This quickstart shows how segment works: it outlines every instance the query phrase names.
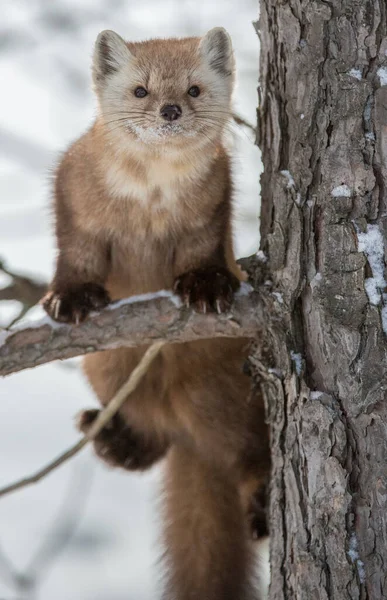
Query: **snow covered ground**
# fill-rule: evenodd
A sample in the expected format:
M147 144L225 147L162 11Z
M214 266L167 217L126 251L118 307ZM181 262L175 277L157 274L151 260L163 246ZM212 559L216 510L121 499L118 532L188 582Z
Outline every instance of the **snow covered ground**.
M238 65L239 81L235 102L237 113L255 123L258 40L251 22L257 18L257 0L143 0L139 2L128 0L2 0L2 17L0 25L0 255L9 268L47 280L52 275L54 252L49 203L50 191L50 171L60 151L83 131L93 119L94 101L90 87L90 58L95 37L101 29L114 29L127 39L200 34L214 26L225 26L233 38ZM160 571L157 567L159 530L156 508L158 469L144 475L125 475L105 469L86 452L35 486L0 500L0 600L59 600L150 600L158 597ZM77 360L66 364L53 364L12 376L0 382L0 486L33 471L77 440L72 417L82 408L95 405L95 401L77 366ZM238 255L247 255L257 250L258 172L260 160L249 131L236 127L235 177L236 181L236 247ZM17 591L10 579L12 569L36 578L36 593ZM13 302L0 302L0 325L6 325L17 308ZM63 532L71 529L73 520L78 523L59 557L55 555L55 547Z

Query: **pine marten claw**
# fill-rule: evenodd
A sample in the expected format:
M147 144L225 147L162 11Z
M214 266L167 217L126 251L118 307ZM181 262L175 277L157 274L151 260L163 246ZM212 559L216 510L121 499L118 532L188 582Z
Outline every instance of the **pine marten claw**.
M209 311L214 311L220 314L229 310L232 302L234 293L238 288L240 284L238 279L229 271L226 268L214 266L195 270L185 273L176 279L174 287L174 291L180 296L187 307L192 305L196 311L205 314Z
M110 301L109 295L103 287L98 284L92 283L86 283L67 288L63 290L53 290L48 292L42 300L43 307L52 319L60 322L80 324L88 315L92 310L99 310L105 307Z

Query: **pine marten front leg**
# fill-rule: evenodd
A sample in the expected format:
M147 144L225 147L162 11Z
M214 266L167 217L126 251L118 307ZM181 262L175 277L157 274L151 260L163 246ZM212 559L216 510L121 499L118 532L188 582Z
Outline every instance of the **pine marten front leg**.
M56 200L55 206L56 214L56 231L58 247L58 253L55 276L48 292L42 300L43 307L54 320L67 323L78 323L84 320L91 311L103 309L110 301L109 295L103 287L109 270L109 246L98 231L92 235L76 224L70 203L76 204L78 198L74 198L75 192L65 195L68 172L65 158L58 171L55 190Z
M199 312L205 313L212 310L221 313L226 311L230 308L234 294L240 286L240 279L230 270L236 266L233 255L230 225L230 192L227 183L227 176L225 176L226 181L223 199L215 210L211 220L204 226L193 230L190 235L186 237L183 244L177 249L174 266L176 277L174 285L174 290L182 299L186 306L192 306Z
M113 467L120 467L126 470L144 470L150 467L163 457L169 447L169 441L165 438L161 439L155 436L151 439L140 433L134 431L126 422L120 414L115 414L111 420L101 431L96 437L93 442L95 452L104 462ZM77 424L79 430L86 434L89 430L100 412L97 408L80 412Z

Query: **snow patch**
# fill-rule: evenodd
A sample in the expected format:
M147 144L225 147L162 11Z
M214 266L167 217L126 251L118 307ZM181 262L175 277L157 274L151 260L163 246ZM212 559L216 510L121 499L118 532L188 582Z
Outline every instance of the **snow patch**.
M236 293L235 295L238 296L246 296L250 294L254 289L251 284L250 284L246 282L241 282L240 287Z
M302 121L305 117L304 113L301 113L300 118Z
M377 286L376 280L373 278L367 278L364 283L365 289L368 297L371 304L375 305L379 305L381 297Z
M377 72L378 77L379 75L380 85L382 86L387 85L387 67L380 67Z
M375 139L375 134L372 132L366 132L365 137L368 140L374 141Z
M291 174L288 170L283 170L279 172L287 179L287 188L289 189L295 187L295 183L294 179Z
M272 292L272 294L277 300L280 304L283 304L284 300L283 302L283 295L281 293L277 292Z
M312 289L317 286L319 285L323 278L321 273L319 272L317 272L310 282L310 285Z
M174 294L170 291L166 290L161 290L151 293L147 293L136 295L131 296L110 304L107 307L108 309L113 310L119 307L136 303L143 302L160 298L167 298L178 308L182 307L182 303L179 297Z
M352 68L348 73L350 76L358 80L361 80L362 78L362 74L361 70L356 68Z
M311 400L318 400L323 394L323 392L319 391L310 391L310 392L309 396Z
M366 256L372 272L373 277L365 279L365 287L370 303L374 305L380 304L382 297L382 290L387 286L384 276L384 245L383 236L377 224L368 224L366 232L357 231L358 245L358 251L363 252Z
M272 374L278 378L281 379L283 378L283 374L281 370L277 368L269 368L268 371L268 373Z
M336 187L331 191L331 195L334 197L351 197L352 193L350 188L346 185L341 185Z
M299 376L301 375L302 367L302 356L300 353L296 353L293 351L291 351L290 354L291 359L294 363L297 375Z
M39 328L48 325L53 329L57 329L71 326L67 324L55 321L50 317L50 316L46 315L36 320L29 320L24 317L8 330L9 334L12 334L20 330L25 329L30 329Z
M256 254L257 259L261 262L264 263L265 263L268 261L268 257L266 255L262 250L258 250Z
M364 565L363 561L359 558L358 547L358 541L355 533L352 533L350 540L349 545L348 555L352 563L356 564L357 569L359 577L361 583L365 583L365 572Z

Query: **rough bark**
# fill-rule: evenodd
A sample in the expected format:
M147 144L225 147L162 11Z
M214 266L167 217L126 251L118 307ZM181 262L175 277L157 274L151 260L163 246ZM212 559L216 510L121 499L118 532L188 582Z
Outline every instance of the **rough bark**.
M214 314L199 314L185 308L178 308L171 294L165 292L152 299L138 298L113 304L102 312L93 314L83 323L78 326L62 325L55 323L47 317L42 323L35 326L0 332L0 376L5 375L55 360L69 358L100 350L112 349L121 346L137 346L154 342L161 339L174 343L214 337L254 337L266 324L263 305L257 293L236 296L231 312L220 315Z
M273 470L271 504L271 555L272 567L271 600L308 600L381 599L387 597L387 369L386 342L382 324L384 298L384 251L377 256L382 273L373 281L368 278L376 275L375 258L359 251L358 235L374 224L385 240L387 192L387 71L386 2L377 0L307 1L262 0L259 27L261 41L260 108L260 145L263 153L261 247L267 253L274 286L282 296L286 328L269 327L264 346L257 348L253 358L255 377L265 394L271 431ZM374 283L374 294L368 297Z

